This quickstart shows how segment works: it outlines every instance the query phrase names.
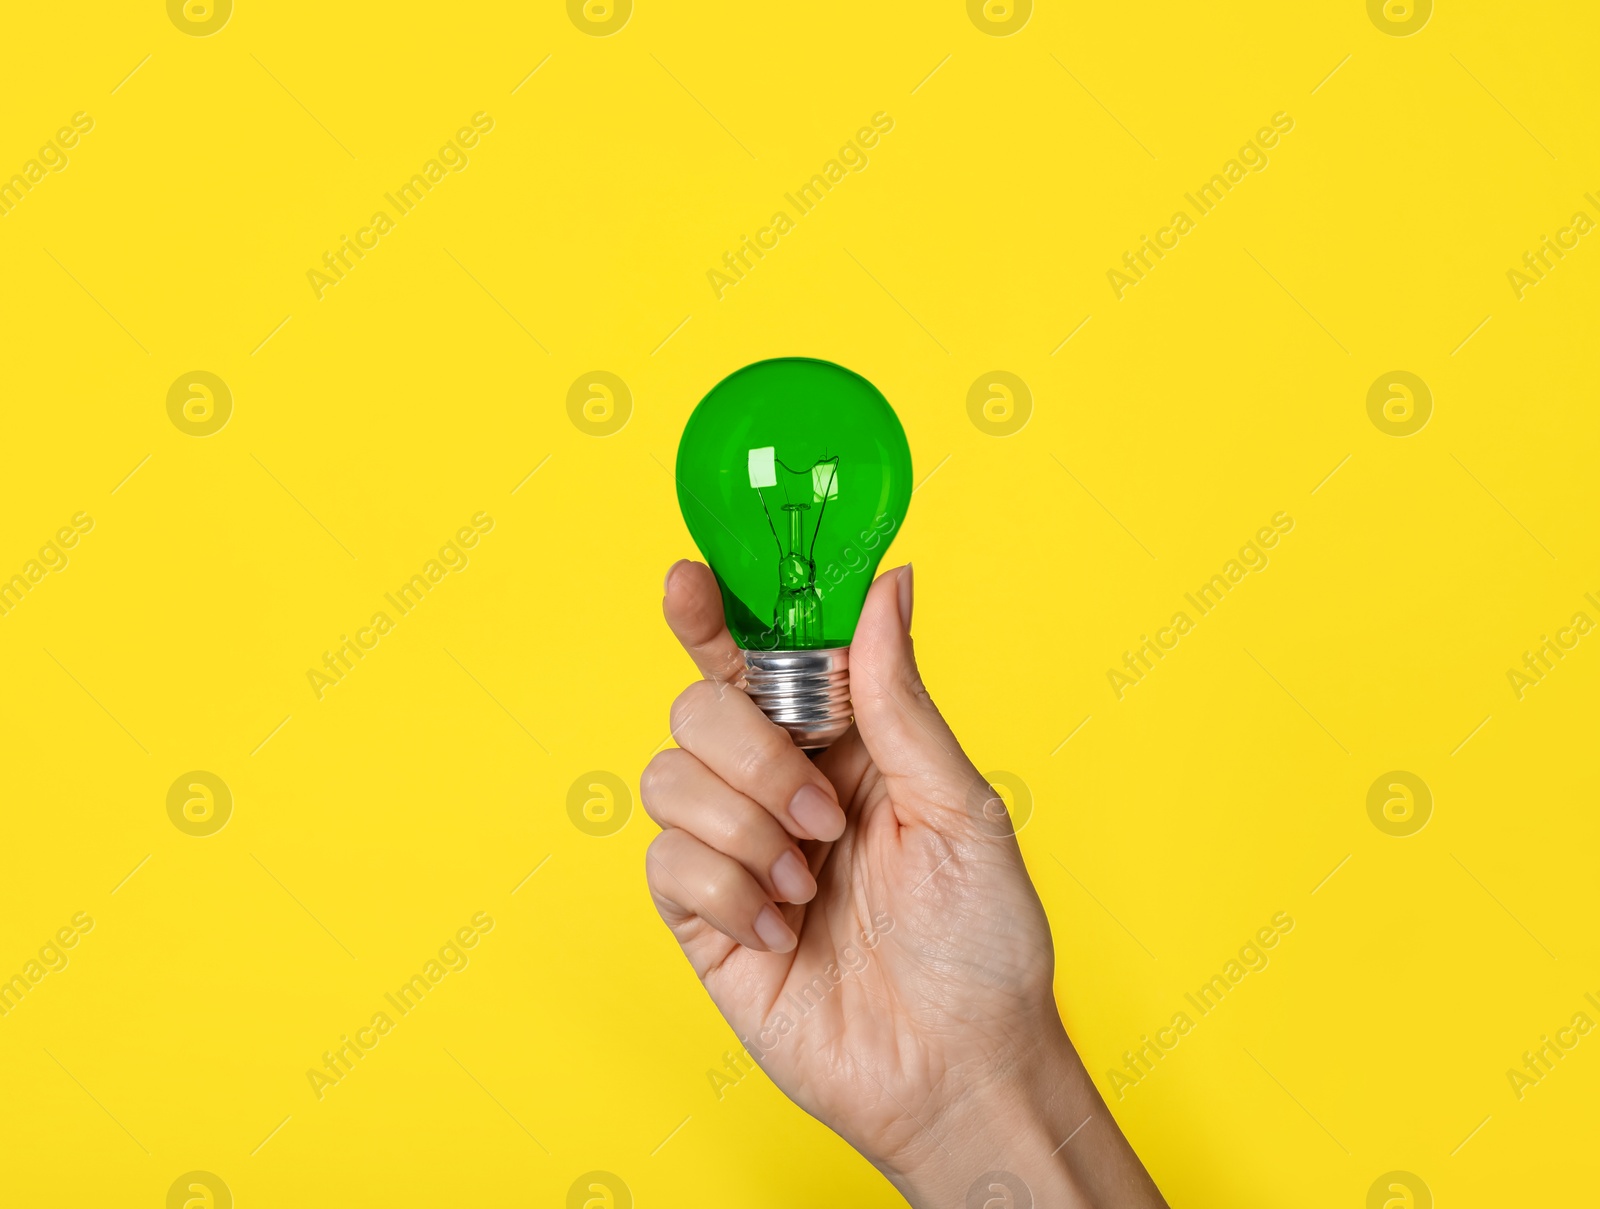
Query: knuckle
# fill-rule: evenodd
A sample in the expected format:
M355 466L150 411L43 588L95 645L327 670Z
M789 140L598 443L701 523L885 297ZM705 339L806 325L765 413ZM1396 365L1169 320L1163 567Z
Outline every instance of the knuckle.
M759 744L752 742L741 745L733 760L735 772L741 784L752 784L760 779L768 764L767 756Z
M724 854L737 858L753 846L751 840L755 833L752 824L756 821L742 807L733 811L719 811L708 814L704 821L702 840Z
M716 696L715 686L708 681L702 680L694 683L680 693L673 703L669 715L671 732L676 735L699 713L709 706Z
M708 908L720 917L725 917L729 909L737 904L742 897L745 876L741 870L731 867L725 867L707 875L703 880L702 900Z
M756 728L741 746L735 758L735 763L739 774L746 784L759 783L771 779L775 769L781 768L786 752L790 745L787 734L775 724L767 723Z
M645 859L648 880L653 886L668 868L670 846L674 843L671 830L663 830L652 839L646 848Z
M640 777L640 802L652 818L656 818L656 812L681 784L683 751L675 748L659 752L648 762Z

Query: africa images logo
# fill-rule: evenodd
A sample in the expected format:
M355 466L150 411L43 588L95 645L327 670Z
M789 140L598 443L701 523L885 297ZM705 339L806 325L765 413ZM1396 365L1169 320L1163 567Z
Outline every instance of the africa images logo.
M1407 1171L1397 1170L1385 1173L1377 1178L1369 1188L1366 1201L1367 1209L1433 1209L1433 1197L1427 1184L1419 1177Z
M166 1199L166 1209L233 1209L234 1201L230 1188L219 1176L205 1170L193 1170L180 1175L169 1188Z

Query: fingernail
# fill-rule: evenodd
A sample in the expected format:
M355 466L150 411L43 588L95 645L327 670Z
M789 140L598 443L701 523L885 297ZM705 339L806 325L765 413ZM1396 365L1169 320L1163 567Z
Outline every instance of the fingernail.
M807 783L797 791L790 803L790 813L795 823L812 837L819 840L833 840L843 833L846 818L840 807L815 785Z
M669 568L663 581L663 594L667 592L672 578L677 569L687 560L681 559L674 562Z
M797 939L773 905L767 904L762 910L755 920L754 929L759 937L769 950L780 953L788 952L796 946Z
M898 584L898 597L899 609L903 625L909 633L913 609L914 586L913 581L913 565L908 563L904 567L900 574Z
M817 884L803 860L795 850L789 848L774 863L771 869L771 880L779 895L786 901L797 904L807 902L814 896L817 890Z

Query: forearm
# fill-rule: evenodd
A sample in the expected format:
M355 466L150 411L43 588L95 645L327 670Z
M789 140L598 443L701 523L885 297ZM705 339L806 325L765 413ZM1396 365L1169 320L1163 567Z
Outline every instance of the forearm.
M916 1209L963 1209L993 1205L1031 1209L1164 1209L1165 1203L1104 1104L1063 1031L1041 1045L1035 1057L1005 1082L973 1088L919 1132L917 1143L884 1171Z

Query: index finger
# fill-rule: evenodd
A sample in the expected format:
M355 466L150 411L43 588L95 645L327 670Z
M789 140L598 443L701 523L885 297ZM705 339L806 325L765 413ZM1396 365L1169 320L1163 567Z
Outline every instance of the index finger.
M724 618L721 594L714 575L706 564L681 559L670 568L664 583L663 613L669 626L706 680L743 686L746 669L744 657L728 630Z

